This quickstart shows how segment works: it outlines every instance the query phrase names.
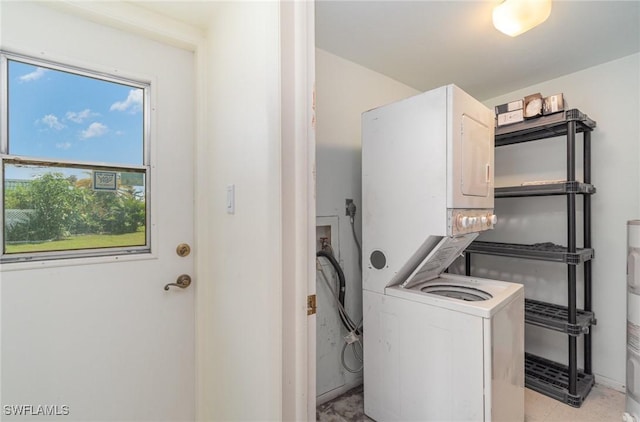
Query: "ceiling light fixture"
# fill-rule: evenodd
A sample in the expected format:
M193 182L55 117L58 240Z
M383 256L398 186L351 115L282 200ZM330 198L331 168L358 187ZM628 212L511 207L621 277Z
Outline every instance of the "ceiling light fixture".
M514 37L523 33L542 23L549 17L551 10L551 0L505 0L493 9L493 23L496 29L510 36Z

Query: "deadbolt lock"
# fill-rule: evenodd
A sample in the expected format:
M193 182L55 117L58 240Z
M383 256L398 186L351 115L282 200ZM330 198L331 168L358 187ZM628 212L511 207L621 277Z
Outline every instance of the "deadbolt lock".
M177 255L181 257L185 257L189 255L191 251L191 249L189 245L185 243L182 243L178 245L176 249Z

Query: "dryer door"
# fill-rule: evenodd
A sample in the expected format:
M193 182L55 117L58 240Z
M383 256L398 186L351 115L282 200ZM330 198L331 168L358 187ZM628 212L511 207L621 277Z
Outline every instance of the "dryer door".
M493 169L494 155L494 130L495 120L493 111L458 88L453 86L450 93L448 116L449 120L447 154L448 171L447 178L447 208L452 209L485 209L490 210L494 208L494 173Z
M489 128L464 114L462 117L460 144L461 164L461 175L460 186L462 194L466 196L488 197L490 188L492 172L491 166L493 150L493 146L491 140L491 134Z

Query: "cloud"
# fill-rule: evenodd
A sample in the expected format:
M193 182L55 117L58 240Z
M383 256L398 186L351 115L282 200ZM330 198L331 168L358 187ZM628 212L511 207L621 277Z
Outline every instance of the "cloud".
M55 115L50 114L46 115L41 119L38 121L48 126L52 129L60 130L64 128L66 126L65 125L61 123Z
M128 111L132 113L138 112L142 110L143 96L143 89L133 89L130 90L126 100L113 103L110 108L110 111Z
M47 71L49 70L44 68L38 67L36 70L27 74L20 76L19 79L22 82L29 82L37 80L41 78Z
M96 116L100 114L93 112L89 109L86 109L79 112L75 112L69 111L66 114L66 119L67 119L76 123L82 123L86 118Z
M104 124L97 122L93 122L95 123L91 123L87 129L82 131L81 134L82 139L86 139L100 136L104 134L108 131L108 127Z
M64 149L64 150L68 149L73 145L69 142L61 142L56 144L56 148L60 149Z

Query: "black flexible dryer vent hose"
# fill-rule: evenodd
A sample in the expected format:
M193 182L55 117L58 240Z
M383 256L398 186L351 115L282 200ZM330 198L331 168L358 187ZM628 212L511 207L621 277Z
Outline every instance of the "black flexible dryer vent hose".
M316 255L318 257L322 257L328 260L333 267L336 272L338 276L339 283L338 300L344 309L344 301L345 297L346 283L344 273L339 264L335 258L334 255L327 251L319 250ZM357 327L353 327L350 325L342 311L339 309L340 318L344 326L348 332L354 331L355 329L355 334L359 335L360 333Z

